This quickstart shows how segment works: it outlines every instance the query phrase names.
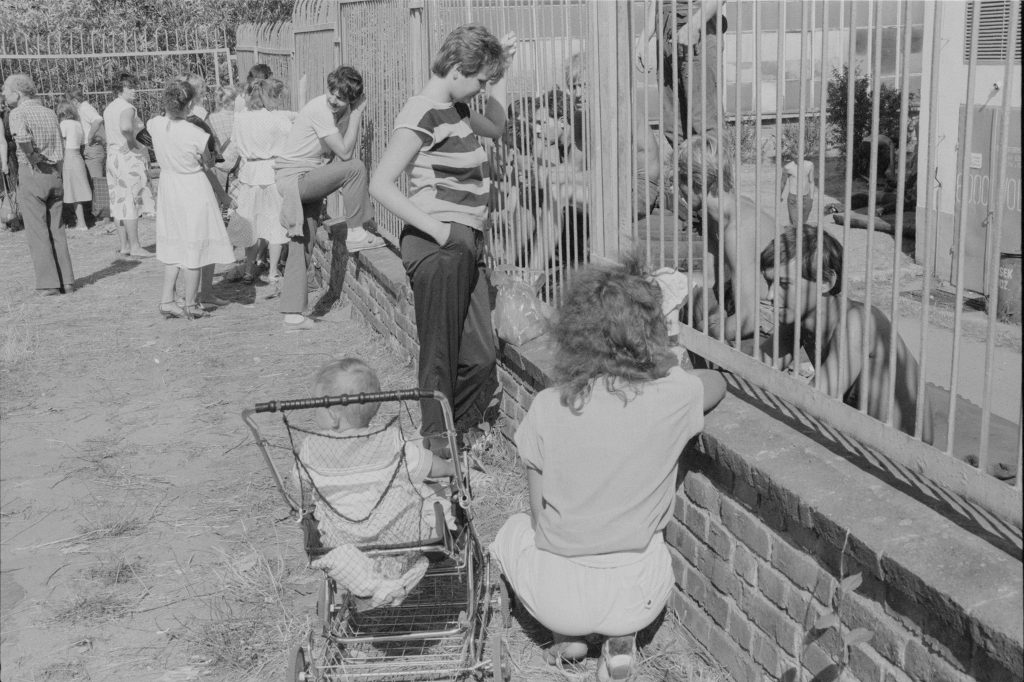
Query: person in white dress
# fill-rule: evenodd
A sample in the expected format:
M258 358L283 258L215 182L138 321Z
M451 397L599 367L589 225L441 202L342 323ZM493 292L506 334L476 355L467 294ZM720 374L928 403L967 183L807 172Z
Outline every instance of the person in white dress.
M123 256L146 257L152 255L139 245L138 224L140 215L147 211L148 173L147 152L137 140L136 135L143 127L134 105L139 81L133 74L121 73L114 81L113 91L118 96L104 109L103 116L107 145L106 173L109 185L111 218L118 223L120 239L119 255Z
M146 127L152 138L154 151L161 168L156 219L157 258L165 264L165 275L159 312L166 317L193 319L207 314L197 300L202 269L211 269L217 264L234 264L234 252L222 219L217 197L205 172L213 163L206 151L210 135L186 120L191 109L195 91L187 82L172 79L164 90L165 115L151 118ZM175 286L179 270L184 271L184 306L179 306L174 299Z
M247 284L254 283L255 263L257 254L266 244L269 256L268 283L275 293L280 276L278 270L283 245L289 242L289 237L281 222L282 199L275 183L274 162L288 137L295 113L279 110L285 89L284 83L277 79L256 79L247 88L245 110L236 114L232 137L232 143L242 162L237 184L237 216L251 226L253 242L247 247L243 281Z
M63 188L65 205L73 205L76 218L75 230L88 230L84 213L84 204L93 200L83 155L84 135L75 104L65 100L59 104L56 111L65 145L65 152L63 170Z

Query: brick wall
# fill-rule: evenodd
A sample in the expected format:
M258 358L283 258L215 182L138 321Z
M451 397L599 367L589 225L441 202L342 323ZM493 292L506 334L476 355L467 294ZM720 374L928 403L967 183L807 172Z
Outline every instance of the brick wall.
M791 411L767 411L733 393L707 418L705 433L685 452L674 516L667 530L677 584L670 604L691 636L738 680L834 680L847 654L842 679L870 682L1024 680L1024 579L1019 548L987 541L958 524L939 504L863 468L863 458L826 439ZM346 258L344 294L375 328L413 359L417 354L412 300L399 259L383 248ZM505 435L510 438L537 391L548 385L552 351L543 337L521 348L502 346L499 370ZM817 631L812 628L822 614L834 611L838 581L858 572L862 585L842 599L840 630L870 629L871 641L845 649L835 630Z

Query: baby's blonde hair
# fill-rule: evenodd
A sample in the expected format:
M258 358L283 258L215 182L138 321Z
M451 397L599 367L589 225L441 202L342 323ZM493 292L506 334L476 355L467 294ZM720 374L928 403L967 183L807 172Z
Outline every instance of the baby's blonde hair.
M314 383L314 393L316 397L346 394L371 393L380 392L380 382L373 370L361 360L356 358L339 358L325 363L317 372ZM339 417L343 415L351 426L359 428L367 427L379 409L379 402L346 405L338 405L328 408L336 425Z

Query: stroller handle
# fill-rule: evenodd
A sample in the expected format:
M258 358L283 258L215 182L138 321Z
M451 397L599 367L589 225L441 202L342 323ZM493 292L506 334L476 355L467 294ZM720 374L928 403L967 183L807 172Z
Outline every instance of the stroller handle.
M369 393L349 394L303 399L257 403L254 410L256 413L273 412L301 409L307 409L320 407L325 408L337 405L360 404L365 403L428 399L438 399L444 396L440 392L421 389L408 389L404 390Z

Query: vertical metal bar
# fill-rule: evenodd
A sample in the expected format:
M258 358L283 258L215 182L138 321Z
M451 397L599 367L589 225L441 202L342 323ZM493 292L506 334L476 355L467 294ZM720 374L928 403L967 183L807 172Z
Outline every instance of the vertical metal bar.
M899 266L902 254L902 246L904 222L904 213L909 115L909 59L900 59L902 70L899 133L899 152L897 164L897 194L893 257L892 298L890 312L890 324L888 364L889 370L885 396L888 404L885 422L893 425L895 410L895 391L897 371L897 353L899 342ZM902 8L902 27L906 34L902 46L909 51L910 39L909 3L904 0Z
M819 68L820 73L818 119L818 184L815 201L817 210L815 215L817 228L816 263L817 281L822 282L823 256L824 213L822 207L824 199L824 189L826 174L825 142L826 138L825 121L827 108L826 89L826 72L828 35L829 27L828 23L830 3L821 3L822 14L821 23L821 48ZM816 316L814 352L813 364L815 369L814 380L816 389L821 390L821 377L822 349L821 336L824 331L823 314L821 303L822 296L819 290L819 303L816 307Z
M956 415L960 349L962 334L961 322L964 287L965 234L968 203L968 176L973 138L974 109L973 96L977 71L978 41L980 30L981 5L977 4L973 13L971 27L971 47L968 63L968 74L965 100L966 104L964 138L961 145L962 157L960 172L960 203L958 216L956 268L957 278L954 313L949 406L949 417L947 427L947 453L953 454Z
M775 157L774 186L779 186L782 172L782 151L783 147L781 122L785 91L785 48L786 2L778 2L778 17L776 55L776 72L775 135ZM775 201L775 214L774 261L775 292L778 292L777 283L785 266L781 261L782 210L779 201ZM778 369L780 354L780 316L778 296L773 300L773 323L776 331L773 336L772 357L772 365ZM795 342L792 359L795 363L799 358L799 346ZM798 325L798 320L793 323Z
M753 14L752 25L754 42L753 77L753 105L755 136L754 134L755 155L754 182L756 188L754 199L756 219L759 223L762 216L761 180L763 159L762 154L763 150L761 145L762 135L761 90L761 15L762 3L755 3L753 7ZM760 229L754 229L755 253L758 259L765 245L760 243ZM777 340L778 336L777 320L772 336ZM760 278L759 259L754 276ZM755 346L759 346L760 339L756 336ZM758 347L754 355L759 357L760 351ZM739 89L739 72L737 78L737 89ZM758 304L760 312L760 302Z
M916 389L918 399L915 420L915 436L921 439L925 422L926 396L927 339L929 323L931 279L933 272L932 239L937 229L937 199L933 191L935 152L937 140L937 127L934 117L938 107L938 95L940 72L938 67L941 51L941 5L935 3L930 8L933 18L931 44L932 48L929 86L928 127L927 143L925 149L925 171L918 176L918 187L924 187L925 205L925 229L915 229L915 238L923 238L924 266L921 301L922 305L920 337L919 376ZM917 132L920 139L920 125ZM933 217L933 206L936 213Z
M1001 119L997 171L990 186L989 207L995 206L994 220L988 224L991 246L988 263L989 280L988 285L989 317L986 338L984 384L982 403L981 432L979 446L979 470L988 472L988 453L994 367L995 336L997 319L998 273L1006 204L1006 192L1011 106L1014 82L1014 61L1013 52L1017 37L1017 20L1020 10L1020 0L1013 0L1010 4L1010 17L1004 69L1002 99L1000 109ZM1022 475L1018 465L1017 473L1018 481Z
M844 217L842 235L842 242L844 247L850 243L850 218L852 210L853 160L857 143L854 112L856 79L855 59L856 53L856 43L855 0L847 0L847 16L849 36L848 41L847 74L846 159L844 186ZM836 350L843 358L849 352L847 330L849 268L844 266L840 295L839 331ZM839 398L843 387L847 386L849 370L846 362L839 362L837 392L830 397Z
M739 175L742 167L741 148L742 135L741 126L740 86L739 75L742 62L742 12L738 12L735 18L736 54L734 78L734 132L733 136L734 150L734 194L736 198L736 216L737 234L743 224L739 185ZM759 272L757 256L757 216L756 211L750 223L754 226L752 237L754 244L754 262L742 264L753 269L746 275L753 278L755 295L761 287L758 287ZM759 307L759 295L749 302L754 322L752 354L756 357L758 353L759 331L758 311ZM737 294L741 289L738 277L735 286L737 303L736 308L737 322L743 321L740 302L744 296ZM721 12L718 12L718 39L723 41L722 59L719 59L720 69L724 68L724 38L722 28ZM735 346L737 350L741 350L742 324L737 324ZM755 183L755 208L760 189ZM724 79L720 78L718 87L722 87ZM742 272L743 267L738 267L736 272ZM724 119L723 110L720 125Z
M877 178L878 141L880 116L881 58L881 39L879 23L879 3L872 3L869 32L873 37L872 91L870 160L869 177L866 253L865 298L863 303L865 322L862 327L861 340L861 368L858 391L859 401L859 409L866 412L868 398L870 394L869 383L873 377L870 368L870 336L872 329L873 310L871 300L873 277L873 248L875 225L875 213L877 201Z
M801 211L792 227L796 230L796 258L797 272L802 272L804 253L802 218L803 182L802 164L806 153L805 145L806 127L806 102L804 89L805 83L806 53L807 13L808 3L801 3L801 24L798 79L798 103L799 119L797 125L798 138L793 162L797 169L797 187L798 205ZM796 309L798 314L794 327L794 367L798 370L800 366L803 303L809 303L802 301L803 286L797 286L790 290L795 293ZM819 303L821 296L821 273L819 269L815 279L815 294Z

